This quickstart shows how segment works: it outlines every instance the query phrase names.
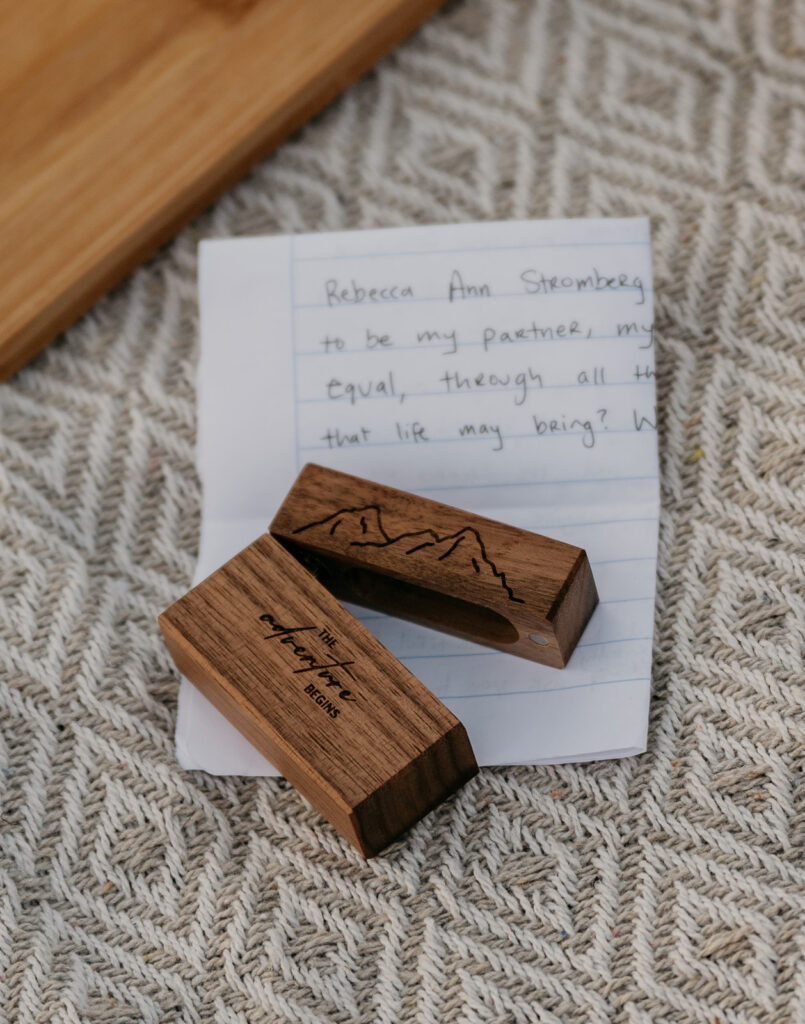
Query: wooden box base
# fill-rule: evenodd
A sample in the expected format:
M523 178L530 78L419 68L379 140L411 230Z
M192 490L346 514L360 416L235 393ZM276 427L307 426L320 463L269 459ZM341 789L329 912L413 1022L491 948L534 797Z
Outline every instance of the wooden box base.
M311 464L303 469L272 522L269 530L340 599L378 610L556 668L565 667L599 599L588 558L583 549L363 479Z

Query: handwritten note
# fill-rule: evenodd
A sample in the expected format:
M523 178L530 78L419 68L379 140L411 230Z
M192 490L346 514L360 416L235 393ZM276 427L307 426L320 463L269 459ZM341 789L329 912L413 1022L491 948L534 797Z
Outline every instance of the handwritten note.
M466 724L479 761L485 764L558 762L634 754L644 749L650 685L658 511L658 481L650 240L646 219L615 219L473 224L204 242L200 270L201 340L198 459L204 494L199 580L263 532L301 466L309 460L412 491L587 548L602 600L569 665L559 672L363 609L350 608ZM271 766L186 682L182 682L176 744L181 765L222 774L275 774Z

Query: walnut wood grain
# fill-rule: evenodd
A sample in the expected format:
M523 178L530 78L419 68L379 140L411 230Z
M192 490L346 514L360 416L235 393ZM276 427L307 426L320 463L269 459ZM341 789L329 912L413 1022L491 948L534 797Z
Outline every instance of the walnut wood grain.
M477 765L463 725L278 542L264 534L159 616L160 627L178 668L364 856L373 856L477 772Z
M351 0L347 5L320 0L57 0L0 0L0 378L7 377L250 167L321 108L439 6L439 0Z
M586 553L580 548L340 472L309 464L304 468L270 525L270 532L313 571L325 586L339 598L373 608L553 667L565 667L599 599Z

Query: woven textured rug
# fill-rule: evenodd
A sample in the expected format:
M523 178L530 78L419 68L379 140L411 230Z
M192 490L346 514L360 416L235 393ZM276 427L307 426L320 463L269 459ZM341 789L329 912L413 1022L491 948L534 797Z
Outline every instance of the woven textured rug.
M792 1022L805 1020L805 667L805 6L786 0L613 0L609 2L469 0L450 5L0 391L0 827L0 1015L8 1022L210 1022L214 1024L398 1022ZM648 213L653 224L663 502L650 749L643 757L598 765L487 770L381 858L365 864L283 782L210 778L176 768L172 742L178 681L156 629L156 614L188 587L197 551L200 489L194 468L194 380L197 355L196 246L200 237L482 219Z

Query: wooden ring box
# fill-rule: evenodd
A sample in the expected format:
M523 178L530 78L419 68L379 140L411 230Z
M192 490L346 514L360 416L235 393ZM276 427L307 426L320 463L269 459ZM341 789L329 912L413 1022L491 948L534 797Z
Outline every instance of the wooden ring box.
M310 463L304 467L271 524L270 531L339 598L557 668L565 667L599 599L585 550L411 494Z
M374 855L478 772L466 730L457 718L339 603L337 596L557 667L564 666L598 600L589 564L582 550L393 489L310 464L304 468L270 526L272 535L264 534L168 608L158 621L177 667L365 857Z
M164 611L158 621L176 666L365 857L377 853L475 774L478 768L464 726L278 542L266 533Z

